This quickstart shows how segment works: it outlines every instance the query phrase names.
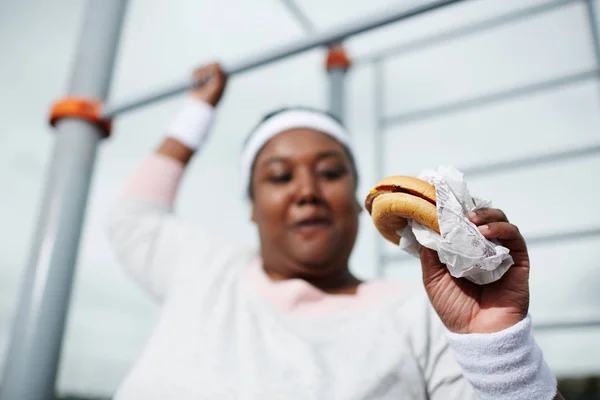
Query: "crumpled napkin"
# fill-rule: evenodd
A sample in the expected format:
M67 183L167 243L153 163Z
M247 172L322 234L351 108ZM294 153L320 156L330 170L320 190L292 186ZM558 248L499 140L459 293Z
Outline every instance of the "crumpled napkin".
M491 207L491 202L476 198L471 196L462 173L453 167L449 166L440 166L434 170L424 170L417 177L434 185L436 189L436 199L440 234L410 219L407 226L397 233L401 236L399 248L418 258L421 246L437 251L440 261L446 265L451 275L457 278L463 277L477 284L482 285L498 281L514 262L507 248L485 238L468 218L465 213L482 208Z

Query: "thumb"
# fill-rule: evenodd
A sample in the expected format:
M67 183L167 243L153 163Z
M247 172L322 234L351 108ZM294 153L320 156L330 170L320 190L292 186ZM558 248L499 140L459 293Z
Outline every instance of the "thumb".
M423 281L426 285L430 283L434 282L443 277L448 272L444 265L440 261L438 255L436 251L423 246L420 253L420 257L422 269Z
M421 246L420 253L420 257L422 264L426 264L428 265L433 264L437 264L442 265L439 259L437 252L424 246Z

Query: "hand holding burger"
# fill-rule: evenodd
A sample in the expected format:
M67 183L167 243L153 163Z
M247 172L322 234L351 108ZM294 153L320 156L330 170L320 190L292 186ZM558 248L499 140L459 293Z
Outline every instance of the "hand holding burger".
M557 390L557 383L532 335L529 312L529 258L526 244L517 227L509 222L505 214L497 209L487 208L471 212L467 216L486 239L494 239L509 250L514 263L499 280L486 285L478 285L466 279L453 277L445 265L441 263L436 251L423 247L420 254L423 282L430 302L448 331L447 338L466 377L483 398L525 400L533 399L564 400ZM383 237L396 245L400 243L401 238L398 234L411 219L440 234L436 201L436 191L434 186L425 181L407 176L391 176L380 181L365 199L365 206L371 215L374 224Z
M487 239L497 239L499 243L509 249L514 263L500 280L487 285L477 285L465 279L454 278L440 261L435 251L424 247L421 252L421 260L424 285L431 302L447 329L455 333L487 333L500 331L514 325L526 317L529 307L529 258L525 242L517 227L510 223L502 210L488 208L475 211L469 218ZM428 182L409 176L392 176L382 179L369 194L365 201L365 206L371 215L374 224L383 237L398 246L400 238L397 232L405 227L408 219L412 219L438 233L440 232L437 215L435 187Z

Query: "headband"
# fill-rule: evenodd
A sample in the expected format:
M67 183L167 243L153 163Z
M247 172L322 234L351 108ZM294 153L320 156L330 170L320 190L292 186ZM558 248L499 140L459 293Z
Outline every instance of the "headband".
M347 148L350 153L352 154L348 131L338 122L333 118L322 112L302 109L296 109L282 112L271 117L259 125L251 134L242 152L241 165L242 182L248 187L250 183L251 171L256 157L265 144L272 138L283 131L296 128L308 128L322 132L334 138Z

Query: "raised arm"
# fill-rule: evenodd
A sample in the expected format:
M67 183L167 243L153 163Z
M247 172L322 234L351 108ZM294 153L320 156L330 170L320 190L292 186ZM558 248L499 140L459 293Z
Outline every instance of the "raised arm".
M173 213L175 197L186 167L193 155L199 152L210 131L214 114L214 109L221 97L225 86L225 78L218 65L213 64L195 71L194 76L199 82L209 78L208 82L194 90L179 113L167 127L165 138L156 151L143 161L126 183L117 200L109 213L107 234L109 242L118 260L132 277L145 289L159 299L164 297L183 257L193 248L195 259L202 263L202 257L208 257L215 245L211 236L194 226L179 219Z

